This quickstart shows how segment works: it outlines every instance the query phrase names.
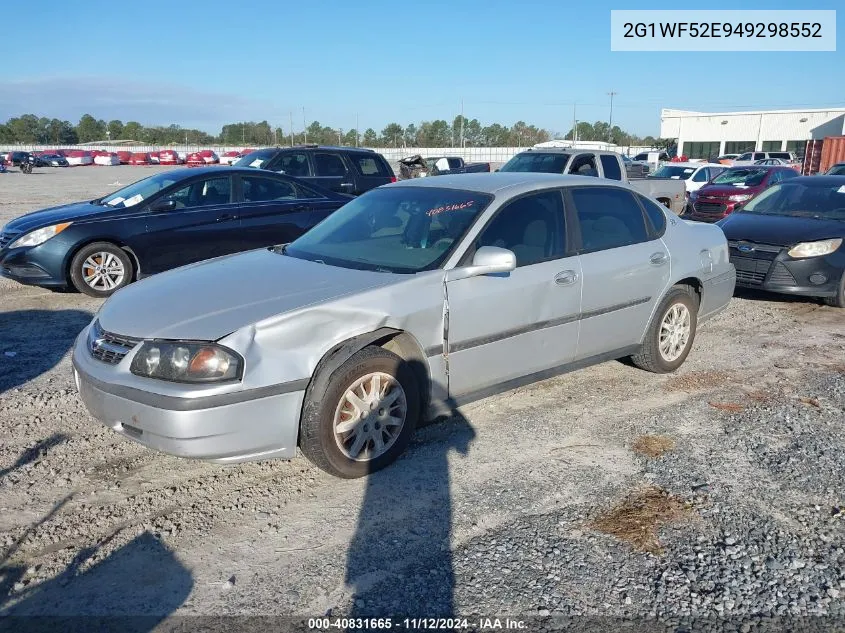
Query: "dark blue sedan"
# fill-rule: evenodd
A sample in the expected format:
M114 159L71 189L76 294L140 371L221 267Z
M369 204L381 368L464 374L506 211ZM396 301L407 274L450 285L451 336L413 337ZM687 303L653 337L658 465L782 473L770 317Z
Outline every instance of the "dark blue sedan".
M106 297L134 280L180 266L223 255L292 241L350 200L350 196L329 191L284 175L243 168L178 169L154 175L99 199L55 207L27 214L8 223L0 233L0 275L24 284L55 288L75 287L79 291L94 297Z

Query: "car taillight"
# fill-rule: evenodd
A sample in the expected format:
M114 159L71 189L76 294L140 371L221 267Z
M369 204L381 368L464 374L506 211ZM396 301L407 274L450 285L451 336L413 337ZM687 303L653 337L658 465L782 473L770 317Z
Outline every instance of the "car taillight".
M398 182L396 176L391 176L390 181L392 183Z

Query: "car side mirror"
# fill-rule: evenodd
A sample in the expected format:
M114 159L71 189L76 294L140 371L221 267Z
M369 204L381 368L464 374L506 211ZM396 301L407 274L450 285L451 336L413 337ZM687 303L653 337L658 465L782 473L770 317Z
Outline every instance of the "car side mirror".
M516 256L511 250L492 246L483 246L477 250L470 265L449 270L446 275L446 281L453 281L466 278L486 275L506 273L513 271L516 267Z
M152 212L164 212L174 210L176 207L176 201L172 199L165 198L155 202L150 206L149 211Z

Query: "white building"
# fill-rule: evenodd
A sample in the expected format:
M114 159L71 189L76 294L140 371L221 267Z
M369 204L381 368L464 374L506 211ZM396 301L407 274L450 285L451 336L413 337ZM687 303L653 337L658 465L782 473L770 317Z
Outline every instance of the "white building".
M662 108L661 115L660 137L678 139L678 154L694 158L704 158L730 153L740 153L753 150L803 152L807 140L842 135L845 131L845 108L825 109L753 111L736 112L706 113Z

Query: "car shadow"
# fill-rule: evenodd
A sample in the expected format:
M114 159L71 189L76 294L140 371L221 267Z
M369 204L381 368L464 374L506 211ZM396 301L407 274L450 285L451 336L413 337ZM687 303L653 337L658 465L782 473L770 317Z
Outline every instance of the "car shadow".
M13 465L6 468L0 469L0 481L9 474L23 467L40 459L52 448L67 441L70 437L61 433L56 433L44 440L41 440L33 446L28 448L21 454Z
M802 303L824 305L824 301L820 298L791 294L780 294L758 289L739 287L735 287L734 297L750 300L778 303Z
M389 468L369 475L354 534L348 552L346 570L346 584L353 592L349 615L353 618L379 616L411 616L424 614L428 617L449 616L455 613L454 595L455 581L451 550L452 514L450 456L453 452L465 457L476 434L469 421L455 409L451 416L427 425L419 431L409 452Z
M70 348L79 332L91 321L92 313L82 310L14 310L7 312L0 312L0 393L21 385L48 371L58 364Z
M0 601L0 630L21 633L116 631L131 633L146 633L152 631L185 602L193 587L193 579L189 570L152 534L144 532L98 562L94 562L100 552L119 532L93 546L81 549L61 573L45 582L25 584L28 577L26 565L3 565L0 569L0 588L4 589Z

